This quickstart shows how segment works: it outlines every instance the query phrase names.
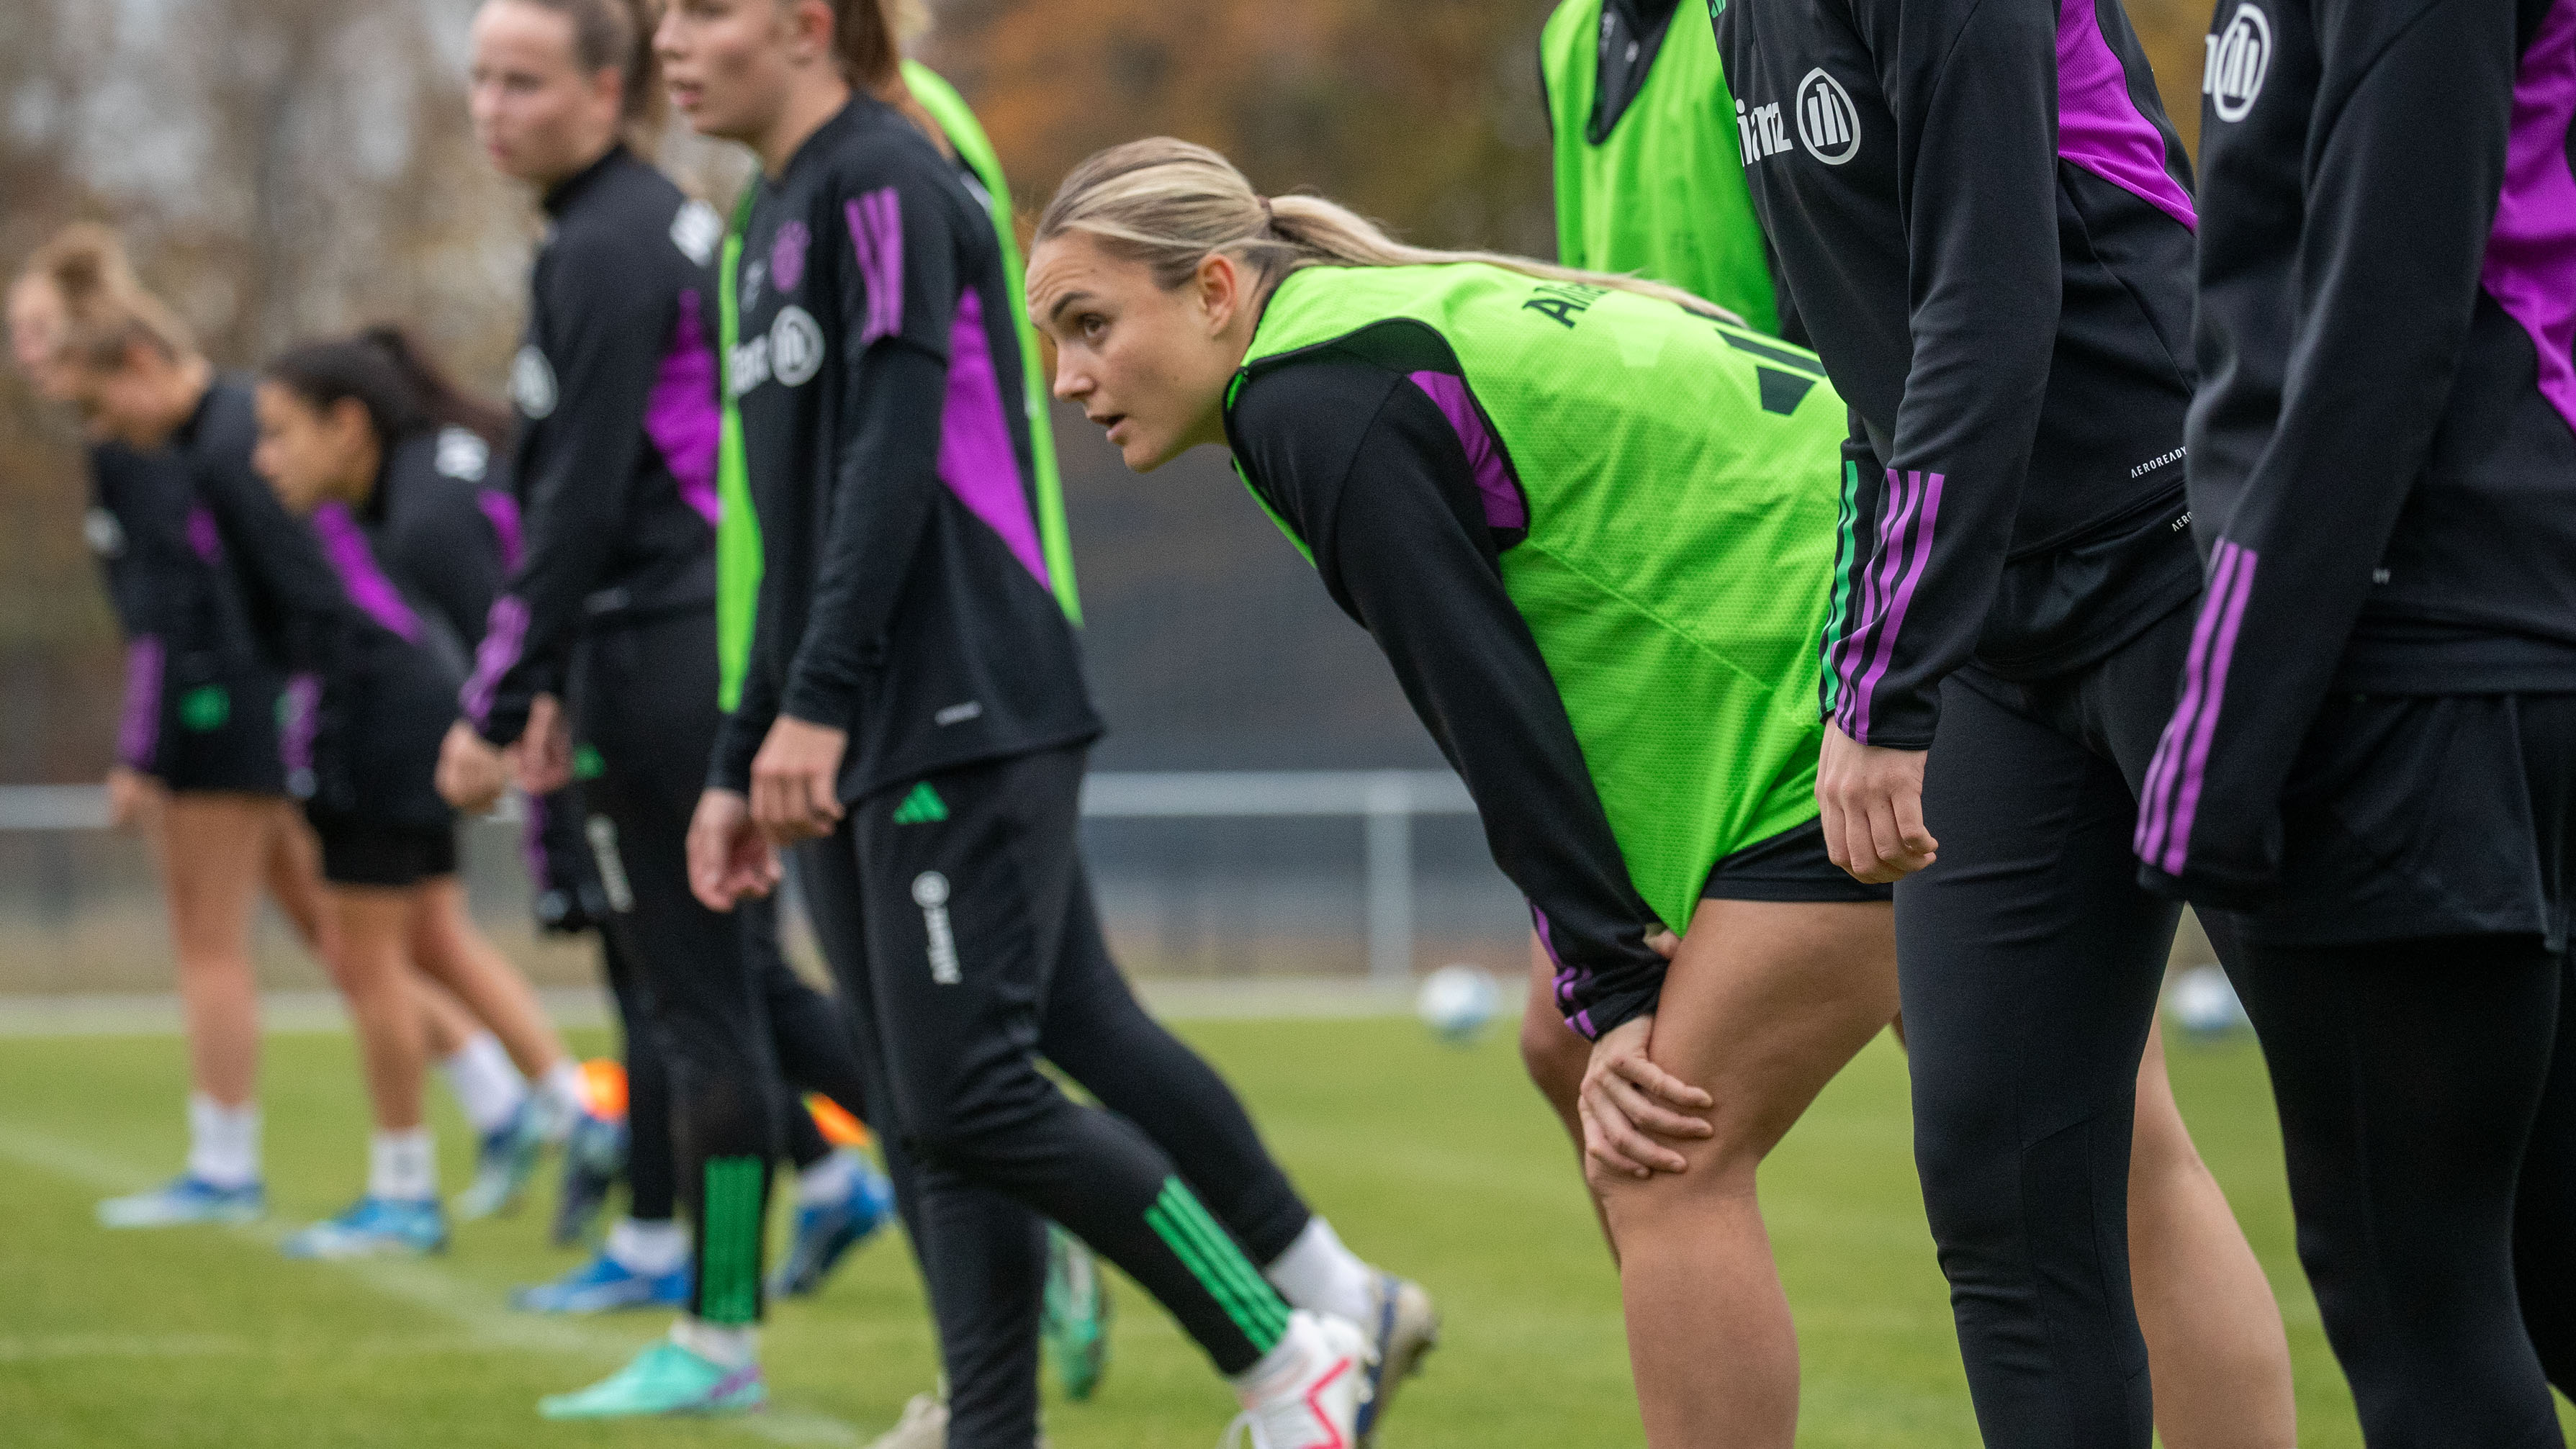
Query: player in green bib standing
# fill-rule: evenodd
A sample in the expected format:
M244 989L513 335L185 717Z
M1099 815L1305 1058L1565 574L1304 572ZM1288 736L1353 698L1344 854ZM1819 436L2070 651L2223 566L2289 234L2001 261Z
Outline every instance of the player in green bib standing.
M1677 0L1567 0L1551 16L1541 38L1542 72L1553 136L1560 262L1666 282L1728 308L1760 331L1805 341L1786 289L1779 286L1746 180L1733 102L1712 30ZM2230 1449L2291 1444L2295 1421L2286 1343L2271 1290L2218 1185L2199 1155L2171 1093L2160 1032L2152 1032L2138 1074L2129 1189L2129 1250L2136 1301L2154 1375L2157 1426L2172 1449ZM1531 1076L1580 1143L1575 1101L1590 1047L1544 1008L1554 966L1534 947L1530 1008L1523 1017L1521 1047ZM1856 441L1845 448L1848 463L1874 474L1878 465Z
M1202 442L1230 447L1245 483L1387 655L1403 688L1477 802L1497 862L1528 897L1561 1017L1593 1046L1579 1106L1588 1174L1622 1254L1629 1335L1649 1442L1789 1444L1797 1405L1796 1342L1754 1194L1756 1167L1819 1090L1896 1012L1889 905L1826 861L1812 793L1819 739L1817 642L1828 610L1843 410L1812 359L1667 286L1506 257L1403 248L1342 207L1308 196L1261 198L1221 155L1159 138L1111 149L1076 168L1039 224L1029 280L1033 314L1058 347L1057 395L1079 403L1135 469L1150 470Z

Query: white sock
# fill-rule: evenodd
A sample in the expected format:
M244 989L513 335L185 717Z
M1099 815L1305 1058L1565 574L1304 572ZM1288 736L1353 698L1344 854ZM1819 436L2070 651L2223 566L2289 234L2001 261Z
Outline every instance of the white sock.
M569 1134L573 1122L587 1109L581 1064L568 1056L559 1060L545 1072L538 1088L548 1103L553 1126L548 1140L559 1141Z
M496 1037L486 1030L470 1037L459 1050L443 1060L440 1066L463 1113L478 1134L488 1135L509 1123L529 1096L528 1086Z
M1315 1357L1330 1346L1322 1340L1320 1327L1308 1312L1291 1313L1287 1327L1278 1342L1251 1367L1227 1380L1247 1409L1295 1384L1307 1373Z
M368 1194L373 1197L414 1202L435 1199L438 1194L434 1142L430 1130L425 1126L403 1131L374 1133L371 1138Z
M846 1198L851 1191L858 1172L858 1161L848 1149L834 1149L812 1165L798 1172L796 1187L796 1201L801 1206L834 1202Z
M680 1269L688 1260L690 1245L687 1234L675 1220L647 1222L623 1217L612 1227L604 1247L605 1254L629 1271L643 1276L658 1277Z
M186 1165L190 1175L215 1186L230 1189L251 1185L260 1179L260 1115L255 1101L228 1108L202 1093L191 1093L188 1103L191 1146Z
M1372 1288L1379 1274L1345 1247L1325 1218L1314 1215L1292 1244L1265 1268L1265 1276L1292 1307L1365 1324L1372 1311Z
M670 1335L675 1343L726 1369L737 1370L750 1366L758 1356L757 1329L751 1326L720 1326L684 1315L675 1321Z

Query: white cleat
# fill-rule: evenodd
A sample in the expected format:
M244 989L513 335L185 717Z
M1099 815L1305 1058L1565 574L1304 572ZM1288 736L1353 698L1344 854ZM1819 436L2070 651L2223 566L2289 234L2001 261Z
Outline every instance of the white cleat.
M944 1400L930 1392L911 1397L897 1424L874 1442L870 1449L945 1449L949 1412Z
M1400 1382L1420 1371L1422 1358L1439 1343L1440 1317L1435 1303L1419 1284L1380 1271L1372 1284L1370 1317L1363 1326L1371 1338L1375 1357L1368 1376L1370 1391L1358 1421L1358 1443L1372 1445Z
M1357 1449L1361 1414L1369 1398L1369 1377L1375 1355L1367 1331L1346 1320L1299 1311L1292 1313L1282 1346L1291 1350L1279 1367L1258 1383L1237 1390L1242 1409L1219 1448L1230 1449L1248 1442L1249 1449Z

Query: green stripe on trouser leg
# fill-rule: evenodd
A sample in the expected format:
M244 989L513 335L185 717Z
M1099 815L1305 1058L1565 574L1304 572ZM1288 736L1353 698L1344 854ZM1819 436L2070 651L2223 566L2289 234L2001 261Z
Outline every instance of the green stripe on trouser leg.
M1285 1333L1290 1309L1188 1188L1178 1178L1167 1178L1155 1203L1145 1213L1147 1223L1202 1284L1259 1353L1268 1353Z
M758 1321L760 1303L760 1258L766 1162L757 1156L709 1158L704 1167L704 1192L699 1221L701 1279L698 1318L710 1324L745 1327Z

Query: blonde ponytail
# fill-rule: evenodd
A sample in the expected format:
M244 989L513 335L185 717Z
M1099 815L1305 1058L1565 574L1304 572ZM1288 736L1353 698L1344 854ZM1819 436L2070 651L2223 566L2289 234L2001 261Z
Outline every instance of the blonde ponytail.
M1262 198L1225 156L1211 149L1165 136L1114 146L1087 159L1069 174L1037 223L1035 238L1041 242L1073 230L1090 234L1111 252L1144 263L1166 290L1183 284L1210 253L1227 252L1251 267L1265 293L1292 272L1311 266L1379 267L1479 262L1504 268L1541 281L1585 284L1657 298L1706 316L1741 324L1732 312L1674 287L1629 276L1573 269L1502 253L1427 249L1401 244L1371 221L1332 201L1304 194Z
M65 328L57 355L92 368L112 371L123 366L129 349L137 343L147 344L174 362L193 361L199 354L193 334L167 305L144 289L116 232L96 223L76 223L61 230L30 257L21 278L40 281L54 290L64 308Z

